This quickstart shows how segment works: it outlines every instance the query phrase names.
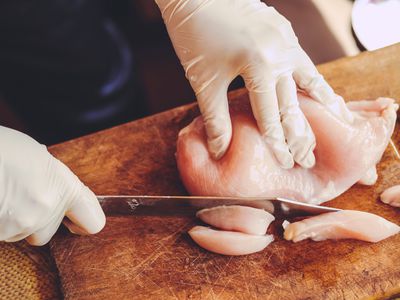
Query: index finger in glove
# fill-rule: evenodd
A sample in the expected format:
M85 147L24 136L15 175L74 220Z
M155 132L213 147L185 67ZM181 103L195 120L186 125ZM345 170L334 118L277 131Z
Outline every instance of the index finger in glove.
M96 197L92 191L88 188L83 185L81 191L77 194L73 203L69 208L66 213L66 215L71 221L85 232L89 234L93 234L97 233L102 230L105 224L105 216L103 211Z
M208 86L199 93L197 95L198 104L202 115L207 135L208 148L210 153L213 158L218 159L222 157L228 149L232 135L232 129L227 94L228 83L219 83L216 81Z
M58 160L58 177L59 183L63 188L61 191L61 197L64 197L67 204L66 209L66 215L69 219L83 230L90 234L94 234L100 231L105 226L105 215L94 193L80 181L76 175L66 166Z
M303 167L308 168L314 167L315 162L315 157L313 153L316 144L315 137L309 124L303 113L300 109L297 96L296 85L290 73L283 76L278 80L277 87L277 92L282 122L282 124L289 148L295 161Z
M253 113L260 131L266 142L270 147L280 165L284 168L289 169L293 167L294 163L293 158L286 143L283 129L281 123L279 108L275 85L270 83L268 78L254 76L254 77L243 76L246 86L249 91L249 96Z

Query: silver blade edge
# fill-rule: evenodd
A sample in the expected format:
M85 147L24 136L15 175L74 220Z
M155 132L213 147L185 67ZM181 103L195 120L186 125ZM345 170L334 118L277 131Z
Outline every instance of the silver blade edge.
M135 213L136 214L164 215L185 214L191 214L200 209L226 205L240 205L263 209L276 215L279 214L286 216L298 216L317 215L322 213L339 211L340 209L323 206L314 205L280 197L275 198L255 197L244 198L242 197L221 197L199 196L142 196L120 195L101 195L97 197L101 206L107 215L123 215Z

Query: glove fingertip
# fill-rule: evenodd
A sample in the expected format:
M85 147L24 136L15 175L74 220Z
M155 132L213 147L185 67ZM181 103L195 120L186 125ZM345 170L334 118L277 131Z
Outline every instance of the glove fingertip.
M94 193L88 188L84 186L81 193L76 197L78 197L67 212L67 217L76 225L81 229L90 234L95 234L101 231L104 227L106 222L106 218L104 213Z
M34 235L32 235L28 237L27 236L26 240L30 245L35 246L42 246L46 244L50 241L51 237L52 236L49 236L45 238L40 238Z
M206 130L207 134L207 139L208 149L210 153L211 157L217 160L223 157L228 149L231 141L232 133L232 129L230 117L228 111L226 114L218 117L210 117L205 123Z
M222 157L223 157L227 150L229 146L230 140L228 134L224 134L217 137L218 138L210 139L208 141L208 145L209 151L211 155L214 159L218 160Z
M275 156L280 165L283 169L290 169L294 167L294 161L293 157L289 151L288 150L284 151L275 148L274 151Z
M316 160L314 155L312 151L310 151L304 159L300 162L299 163L303 168L307 168L307 169L311 168L315 166Z

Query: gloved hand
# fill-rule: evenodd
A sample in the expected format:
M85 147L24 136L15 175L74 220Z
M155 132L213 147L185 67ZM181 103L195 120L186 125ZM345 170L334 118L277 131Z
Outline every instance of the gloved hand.
M253 112L260 131L283 168L292 168L295 161L305 168L313 167L315 160L313 153L315 145L315 137L307 121L299 108L296 91L296 84L310 94L311 97L329 107L332 112L341 118L351 122L353 117L346 107L342 98L337 96L319 73L310 59L301 48L289 22L274 9L257 0L156 0L159 7L176 52L186 72L186 76L196 94L200 110L203 116L207 133L209 150L212 156L217 159L223 155L230 143L232 131L227 98L227 90L230 83L238 74L242 76L248 90Z
M0 126L0 241L14 242L26 238L28 242L34 245L42 245L48 242L57 230L65 215L69 218L68 227L74 232L94 234L101 230L105 224L105 216L94 194L61 162L53 157L47 150L45 146L41 145L28 136L17 131Z

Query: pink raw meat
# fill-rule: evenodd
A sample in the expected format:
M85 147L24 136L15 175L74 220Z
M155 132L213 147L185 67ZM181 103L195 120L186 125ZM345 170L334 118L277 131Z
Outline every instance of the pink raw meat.
M309 238L315 241L320 241L328 239L356 239L371 242L378 242L400 232L400 227L397 225L379 216L365 212L349 210L343 210L337 212L327 213L290 224L286 226L284 234L285 239L297 242Z
M316 135L316 148L314 152L317 164L311 169L304 169L297 165L294 169L287 170L280 168L268 147L263 141L257 128L248 103L237 101L231 104L231 113L233 128L233 137L229 150L221 160L216 161L211 158L206 147L206 138L202 118L198 117L188 126L180 132L177 144L177 162L181 177L188 191L194 195L239 196L264 196L269 197L284 196L311 203L318 204L329 200L341 194L357 182L370 185L374 184L377 179L376 167L393 133L398 106L392 99L380 98L374 101L361 101L348 103L348 108L353 112L355 119L351 124L338 119L323 106L304 95L299 93L300 106ZM199 212L198 216L205 222L223 230L214 230L200 226L194 228L188 232L197 244L213 252L228 255L240 255L253 253L262 250L273 240L267 235L253 235L254 232L263 234L270 221L265 219L262 226L254 226L254 216L262 216L263 210L258 213L237 207L220 207ZM343 211L336 213L321 215L291 224L285 228L285 238L296 241L308 238L319 240L333 238L353 238L376 242L398 232L400 227L375 215L357 211ZM387 198L386 194L382 196L383 202ZM235 230L242 232L226 231Z
M204 222L218 228L229 231L236 231L252 235L265 235L270 224L275 219L273 215L264 210L250 207L233 205L231 206L220 206L201 210L195 215L198 217Z
M246 234L241 232L225 231L214 230L210 228L202 226L194 226L188 233L197 244L206 249L213 252L225 255L245 255L261 251L269 245L274 239L272 235L254 235Z
M323 106L302 94L298 94L300 105L316 136L316 146L315 150L316 164L312 169L304 169L297 165L292 169L286 170L279 167L272 153L264 142L258 130L249 105L246 101L231 102L231 113L233 128L233 136L231 144L225 156L218 161L213 160L207 151L204 125L201 117L196 118L192 123L181 131L177 143L177 162L181 177L187 190L193 195L242 196L284 196L311 203L318 204L333 199L348 189L358 181L373 185L376 179L375 165L379 162L394 129L397 106L392 99L380 98L374 101L348 102L348 107L353 111L355 119L352 125L337 118Z
M396 207L400 207L400 185L395 185L385 190L381 195L381 201L392 206Z

